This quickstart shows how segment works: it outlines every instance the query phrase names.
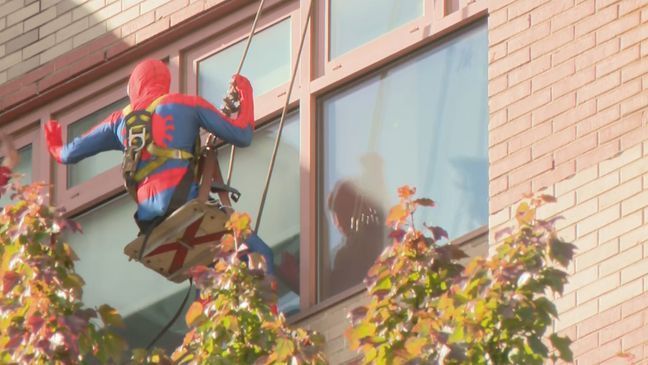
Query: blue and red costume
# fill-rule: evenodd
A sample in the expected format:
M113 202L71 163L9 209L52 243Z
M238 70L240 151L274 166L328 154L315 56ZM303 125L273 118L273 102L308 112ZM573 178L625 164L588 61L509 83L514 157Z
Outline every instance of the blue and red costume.
M229 118L202 97L179 94L169 94L170 82L170 74L166 65L158 60L145 60L136 66L130 77L128 85L128 93L132 110L144 110L158 98L162 97L152 116L151 131L153 143L161 147L178 149L193 153L195 141L202 127L221 139L238 147L245 147L251 144L254 127L254 112L252 87L247 79L240 75L233 76L233 84L240 97L240 108L236 118ZM45 127L46 137L50 154L61 164L72 164L101 152L111 150L125 151L128 141L128 132L122 111L114 112L98 125L80 137L76 138L69 144L63 145L60 125L55 121L49 121ZM173 195L181 180L191 166L190 160L170 159L153 171L137 185L137 206L136 219L140 222L152 222L171 213L167 211ZM251 235L246 242L251 251L261 253L266 259L270 271L273 267L273 257L271 249L255 235ZM152 156L144 149L138 167L138 171L152 161ZM190 200L198 196L198 185L194 180L185 199Z

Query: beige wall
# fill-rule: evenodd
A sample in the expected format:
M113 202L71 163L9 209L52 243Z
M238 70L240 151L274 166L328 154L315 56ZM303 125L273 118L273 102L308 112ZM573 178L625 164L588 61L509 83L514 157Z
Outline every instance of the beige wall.
M521 193L547 187L558 199L558 203L540 212L546 216L560 214L566 218L558 224L562 236L576 243L579 252L569 269L572 276L563 296L555 299L562 317L554 327L575 340L573 347L578 364L597 364L609 360L622 351L632 353L637 361L648 358L648 201L648 2L631 0L613 1L589 0L582 1L502 0L491 2L489 25L490 180L491 233L511 219L511 205L519 200Z
M17 77L80 46L107 34L115 40L121 40L129 45L137 44L162 31L224 0L38 0L8 0L0 5L0 84Z

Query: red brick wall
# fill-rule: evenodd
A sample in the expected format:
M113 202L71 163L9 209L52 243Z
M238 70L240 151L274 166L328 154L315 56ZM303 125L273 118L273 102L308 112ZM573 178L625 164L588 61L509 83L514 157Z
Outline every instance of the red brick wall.
M544 216L559 214L566 218L559 225L562 236L575 242L579 250L574 263L569 269L573 276L563 296L555 298L562 317L555 324L555 329L569 334L575 341L574 347L578 364L588 365L620 360L614 356L622 352L632 353L636 362L648 358L648 190L648 0L603 0L500 0L491 2L489 25L490 187L491 234L510 220L512 206L524 193L546 187L558 198L558 203L541 211Z

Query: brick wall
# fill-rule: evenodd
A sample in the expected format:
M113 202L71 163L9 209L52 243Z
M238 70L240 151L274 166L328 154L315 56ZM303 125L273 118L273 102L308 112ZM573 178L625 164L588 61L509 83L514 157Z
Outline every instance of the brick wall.
M574 263L569 269L572 275L564 295L555 299L562 318L555 325L555 329L569 334L575 341L574 346L578 364L594 364L613 360L621 351L633 354L635 361L648 359L648 194L648 0L551 0L498 0L491 3L489 26L490 186L491 234L511 219L511 206L524 193L546 187L558 198L558 203L541 211L544 216L559 214L566 218L558 225L562 236L575 242L579 250Z
M141 43L197 14L224 2L224 0L37 0L10 0L0 3L0 112L77 74L112 58L132 46Z

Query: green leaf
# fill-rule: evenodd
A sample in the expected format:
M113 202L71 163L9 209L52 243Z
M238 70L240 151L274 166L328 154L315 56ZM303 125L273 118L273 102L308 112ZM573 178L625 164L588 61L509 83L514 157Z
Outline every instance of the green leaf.
M462 325L459 325L454 328L454 330L448 339L448 343L452 344L457 343L463 342L465 339L465 334L464 329Z
M275 349L275 353L278 361L287 361L292 355L295 349L294 343L287 339L279 338L276 345Z
M558 316L557 310L555 304L545 297L539 297L534 300L535 307L536 305L537 310L546 312L550 314L555 318L559 317Z
M574 361L574 355L569 347L573 341L569 337L565 336L566 337L561 337L554 333L549 336L549 341L551 341L551 345L557 350L561 359L565 361L570 362Z
M567 267L573 258L575 251L577 247L570 243L565 242L558 238L550 239L549 246L549 256L554 260L560 263L563 267Z
M534 352L534 353L539 355L545 358L548 356L548 350L546 346L542 343L542 341L537 338L533 336L532 336L527 339L527 342L529 346Z
M97 311L103 323L107 326L112 326L120 328L125 328L125 325L121 316L114 308L108 305L104 304L99 307Z

